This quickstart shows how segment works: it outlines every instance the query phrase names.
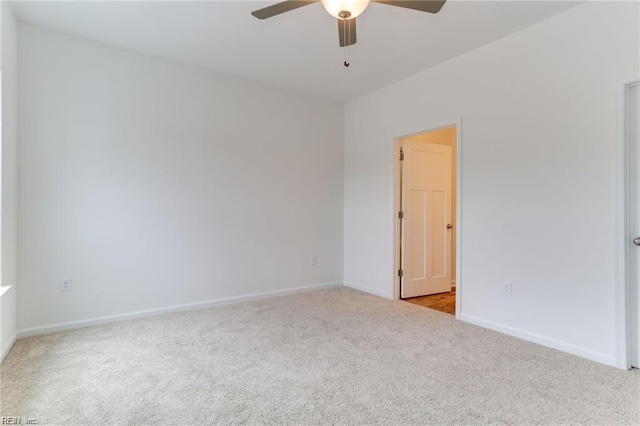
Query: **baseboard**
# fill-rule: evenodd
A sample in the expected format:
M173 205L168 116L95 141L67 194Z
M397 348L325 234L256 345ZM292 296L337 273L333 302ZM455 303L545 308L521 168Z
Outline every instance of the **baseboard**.
M461 314L459 319L463 321L525 340L555 349L610 366L617 367L615 358L614 356L598 352L552 339L539 335L497 323L477 318L469 315Z
M9 343L5 348L2 348L2 352L0 356L0 364L3 362L15 343L18 337L17 338L17 333L15 333Z
M349 283L342 284L346 287L350 288L366 293L370 294L387 299L393 299L393 297L391 297L387 294L380 292L356 285Z
M249 301L276 297L308 292L335 287L339 287L344 284L336 282L303 287L259 293L254 293L248 295L179 305L163 308L159 308L109 316L99 317L76 321L52 324L18 330L17 339L38 335L47 334L68 330L143 318L178 312L197 310L220 306L236 304Z

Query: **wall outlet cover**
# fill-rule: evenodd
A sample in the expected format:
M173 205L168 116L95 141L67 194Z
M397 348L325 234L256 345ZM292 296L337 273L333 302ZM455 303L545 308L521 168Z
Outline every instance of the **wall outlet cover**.
M71 291L72 288L71 283L71 279L69 278L61 278L60 281L60 291L62 292L66 292Z

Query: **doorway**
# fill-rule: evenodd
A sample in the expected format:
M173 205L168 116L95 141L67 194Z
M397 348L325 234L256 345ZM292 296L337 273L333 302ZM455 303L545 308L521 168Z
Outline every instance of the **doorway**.
M458 210L459 177L458 168L458 125L452 125L397 139L396 203L398 207L397 224L396 258L398 267L397 288L398 297L408 302L455 315L460 290L458 272L459 223Z

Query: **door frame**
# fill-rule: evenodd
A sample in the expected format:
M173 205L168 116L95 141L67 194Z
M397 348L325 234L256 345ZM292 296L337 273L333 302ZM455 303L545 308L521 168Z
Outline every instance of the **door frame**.
M620 83L618 95L618 129L616 166L617 174L617 214L616 233L617 237L616 248L616 289L614 310L616 321L615 333L616 345L616 367L623 369L631 369L631 334L638 325L632 325L630 291L629 265L630 261L629 252L630 224L629 209L631 198L629 173L630 159L628 155L632 141L629 134L629 94L632 87L640 86L640 80L635 80Z
M462 211L463 207L462 198L463 181L462 176L462 116L452 120L425 126L425 130L413 132L394 138L393 144L394 188L393 194L394 200L393 222L394 230L394 265L392 285L394 299L400 299L400 278L398 274L401 265L400 258L401 220L398 216L401 206L401 175L400 150L401 140L409 137L453 127L456 129L456 243L456 307L455 318L459 320L462 310L461 297L463 284L462 269Z

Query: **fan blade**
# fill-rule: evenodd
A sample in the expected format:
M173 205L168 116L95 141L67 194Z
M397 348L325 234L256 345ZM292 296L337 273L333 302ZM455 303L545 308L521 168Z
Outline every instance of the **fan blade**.
M357 40L356 37L356 19L354 18L345 20L343 19L338 19L339 39L340 47L343 47L355 44Z
M253 16L259 19L264 19L272 17L295 9L320 1L321 0L291 0L282 2L251 12Z
M371 0L371 1L384 4L416 10L431 13L438 13L446 2L446 0L401 0L397 1L391 0Z

